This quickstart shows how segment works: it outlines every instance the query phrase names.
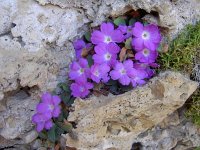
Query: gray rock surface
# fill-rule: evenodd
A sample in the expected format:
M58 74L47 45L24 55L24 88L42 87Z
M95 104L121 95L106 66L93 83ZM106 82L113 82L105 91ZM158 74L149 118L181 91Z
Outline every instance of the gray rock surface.
M185 150L194 149L194 147L199 147L200 145L200 131L198 127L193 124L188 120L184 117L184 108L183 108L178 111L176 111L165 119L163 122L151 129L141 134L135 139L133 141L133 149L136 144L136 143L140 143L141 149L144 150Z
M75 110L69 114L68 120L77 123L76 128L72 132L68 134L67 139L67 146L74 147L80 150L107 150L111 149L122 150L127 150L131 149L133 140L140 134L151 128L156 125L163 121L167 116L171 114L183 105L193 92L197 89L198 83L190 80L179 73L171 72L165 72L154 78L149 81L145 86L139 87L133 90L117 96L111 96L91 97L83 101L82 99L76 99L74 104ZM169 135L166 135L161 144L164 149L173 142L169 137Z
M3 111L0 115L3 116L3 121L2 121L4 124L0 131L0 134L3 138L8 139L12 139L19 138L25 133L30 131L33 127L33 126L31 122L31 118L35 111L34 112L37 102L38 104L38 100L35 100L31 98L23 92L19 92L21 93L16 94L12 97L9 97L9 98L6 103L6 111ZM25 138L26 140L24 141L27 141L26 136Z

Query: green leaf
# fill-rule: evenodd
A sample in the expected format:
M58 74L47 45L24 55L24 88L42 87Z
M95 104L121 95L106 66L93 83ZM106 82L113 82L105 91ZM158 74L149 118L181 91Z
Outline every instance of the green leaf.
M91 42L91 32L87 31L89 32L86 32L84 36L85 38L88 42Z
M66 132L70 132L73 128L73 127L71 123L66 123L68 124L61 122L57 122L57 126L58 126Z
M41 131L43 132L39 132L38 136L42 139L47 139L47 132L45 131Z
M131 18L129 21L129 26L135 25L133 24L137 21L136 20L135 18Z
M117 80L113 80L111 79L106 83L105 84L110 86L111 85L117 85L118 81L117 83Z
M88 55L87 58L88 64L90 68L93 64L93 62L92 55Z
M63 121L64 117L63 112L62 110L58 118L57 117L57 121Z
M73 97L72 97L67 101L66 105L69 106L71 106L74 102L75 98Z
M61 95L61 100L66 104L67 104L71 97L71 93L67 92L63 92Z
M119 17L115 19L114 20L114 24L118 26L121 25L126 25L126 23L125 19L121 18L123 17Z
M49 131L48 129L47 136L48 134L48 138L51 142L55 142L56 140L56 131L55 130L56 128L54 124L53 126Z
M148 25L149 23L147 21L143 21L144 26Z
M112 85L111 87L110 85L110 91L115 94L118 94L118 87L116 85Z
M132 45L131 44L132 38L131 37L127 39L126 40L125 45L126 49L132 49Z
M121 90L124 92L125 92L129 91L133 89L132 85L125 86L121 85L120 86Z
M70 92L70 90L69 86L65 83L60 83L59 82L58 87L67 92Z
M55 131L56 135L54 136L56 136L56 140L58 140L60 138L61 134L63 134L65 131L57 125L55 125Z

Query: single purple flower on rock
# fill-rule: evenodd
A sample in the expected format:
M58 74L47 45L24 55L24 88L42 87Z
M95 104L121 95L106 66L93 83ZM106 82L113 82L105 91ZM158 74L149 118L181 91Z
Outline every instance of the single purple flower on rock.
M120 25L118 26L120 27L116 28L122 32L122 34L124 34L125 39L127 39L132 36L132 28L134 27L130 26Z
M124 37L122 33L120 32L122 31L116 30L114 29L114 25L111 23L102 23L100 27L100 30L102 31L97 30L93 31L93 32L91 36L91 40L93 44L104 44L113 43L111 42L115 43L119 43L123 41L124 39Z
M54 95L53 97L50 93L47 92L43 94L42 97L42 102L37 105L37 112L43 114L47 113L51 114L52 117L58 117L61 111L59 104L60 104L61 100L59 97L59 96Z
M108 73L110 70L110 66L109 66L106 64L98 65L100 64L93 64L95 65L91 66L91 79L97 83L98 83L102 80L105 84L110 78L110 76L109 78Z
M161 35L159 30L157 26L152 24L144 26L139 22L136 22L134 27L133 30L133 36L134 34L135 38L133 38L132 42L132 46L135 47L136 50L141 50L145 48L145 47L151 50L156 50L161 40Z
M152 51L148 49L144 48L143 50L138 51L135 55L135 59L142 63L154 63L156 60L158 56L158 52L156 51Z
M70 66L69 76L71 80L79 81L83 82L87 81L87 78L90 77L90 70L88 65L88 61L86 59L82 58L80 58L78 62L74 61Z
M32 120L32 122L36 124L36 128L37 132L41 132L44 128L48 130L53 126L52 120L48 117L47 116L49 115L45 115L40 113L35 113L37 114L33 115Z
M106 63L107 64L110 66L112 66L116 61L117 57L117 53L119 53L120 49L121 48L117 45L113 43L109 43L108 45L102 44L95 46L95 50L96 54L94 54L92 58L93 58L94 62L97 64L102 64Z
M89 82L74 82L76 83L72 83L70 87L71 91L72 91L72 95L75 97L78 97L83 98L87 96L90 92L90 91L88 90L93 88L93 84Z
M81 56L83 49L89 50L91 46L91 43L87 43L87 44L81 39L79 39L75 41L74 40L73 44L76 54L76 58L78 58L78 59L82 57L83 56Z
M142 85L146 83L146 81L144 79L148 77L148 74L144 71L146 70L138 70L140 69L136 70L132 73L131 78L131 82L133 87L136 87L138 85Z
M129 85L131 81L131 77L133 73L134 74L135 69L133 69L133 63L131 60L127 60L123 62L124 63L119 62L118 61L114 67L114 71L113 69L110 73L111 78L114 80L119 80L119 82L123 85Z

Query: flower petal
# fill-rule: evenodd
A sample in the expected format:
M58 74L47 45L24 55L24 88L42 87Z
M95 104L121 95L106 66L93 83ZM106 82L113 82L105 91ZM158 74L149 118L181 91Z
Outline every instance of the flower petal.
M123 42L124 38L125 38L123 34L122 34L120 30L116 30L112 32L111 37L112 41L118 43Z
M102 23L100 27L101 28L101 32L105 34L106 35L110 35L114 30L114 25L111 23Z
M44 93L43 93L41 98L42 100L42 102L46 103L50 103L51 101L51 94L48 92Z
M112 70L110 73L111 78L114 80L118 80L121 76L120 72L115 70Z
M133 29L133 35L136 37L141 37L142 35L143 30L143 26L140 22L136 22Z
M93 44L97 44L104 43L104 41L105 35L101 32L97 30L95 30L91 35L91 41Z
M136 50L142 50L144 48L143 41L141 38L133 38L132 42L132 46L135 47Z
M109 43L106 48L107 48L107 49L110 53L115 54L119 53L120 49L120 48L117 44L113 43Z
M75 50L79 50L85 47L86 46L85 42L81 39L79 39L74 42L73 43L74 48Z
M83 68L87 68L88 66L88 61L86 59L82 58L80 58L79 61L80 66Z
M41 132L44 128L44 122L41 122L37 124L36 128L37 132Z
M59 96L54 95L53 97L52 95L52 99L54 106L56 106L60 104L61 100Z
M144 40L144 44L146 47L147 48L150 50L154 51L155 49L156 51L156 45L150 40Z
M120 77L119 82L123 85L129 85L131 80L130 79L127 75L124 75Z
M39 103L36 108L37 112L40 113L45 113L48 109L48 104L51 104L49 103Z
M106 45L104 44L100 44L96 46L95 45L94 51L95 49L96 54L102 55L106 53Z
M58 107L55 107L52 113L52 116L56 118L57 117L58 117L61 111L60 106L56 106Z
M47 120L49 121L45 122L45 126L44 124L45 129L49 130L53 125L52 120Z

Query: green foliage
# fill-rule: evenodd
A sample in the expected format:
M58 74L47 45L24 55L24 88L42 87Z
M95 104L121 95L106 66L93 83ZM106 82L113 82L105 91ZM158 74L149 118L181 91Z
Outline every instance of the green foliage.
M91 42L91 32L86 32L84 36L87 41L90 42Z
M114 24L118 26L121 25L126 25L126 22L124 18L120 17L119 17L115 19L114 20Z
M90 68L94 63L92 57L92 55L88 55L87 58L88 64Z
M158 71L162 70L166 70L183 71L183 72L191 74L193 66L193 60L196 54L196 50L199 46L200 48L200 23L196 23L198 24L194 26L192 25L187 26L179 36L169 44L169 47L167 52L165 52L160 53L160 56L158 60L158 64L161 66ZM162 49L165 49L164 51L166 51L166 46L166 45L163 46Z
M132 45L131 44L132 38L131 37L127 39L126 38L125 45L126 49L132 49Z
M133 26L134 24L137 20L135 18L131 18L129 21L129 26Z
M186 114L185 112L186 117L191 119L193 123L200 127L200 89L199 89L192 95L191 100L191 104L189 108L186 112Z
M197 147L193 150L200 150L200 147Z
M163 46L161 43L161 46L159 50L158 50L160 54L158 61L158 65L159 63L161 67L156 71L170 70L177 71L181 71L190 75L192 74L192 70L194 66L194 60L197 56L197 50L200 49L200 22L195 25L188 25L181 33L181 34L168 45L167 44L166 39L164 39ZM185 113L186 117L191 119L196 125L200 126L200 89L198 89L191 97L190 103L188 105L188 109Z

